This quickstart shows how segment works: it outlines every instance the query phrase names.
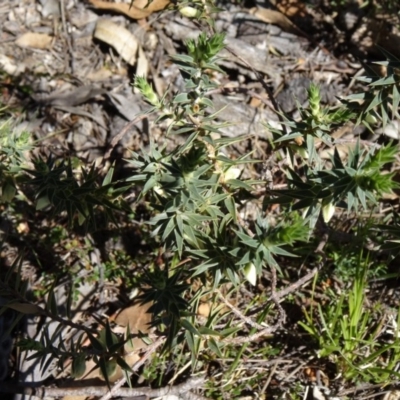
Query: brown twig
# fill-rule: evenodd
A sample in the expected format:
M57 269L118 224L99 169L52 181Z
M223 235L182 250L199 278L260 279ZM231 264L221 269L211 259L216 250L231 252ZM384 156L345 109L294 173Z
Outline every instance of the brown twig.
M217 293L222 300L232 311L235 314L246 323L255 328L261 330L249 336L238 337L231 339L227 339L226 342L233 344L239 344L254 341L264 336L269 336L281 327L284 323L286 319L286 313L280 304L280 300L289 294L294 292L306 283L313 279L321 267L325 262L326 256L323 250L328 238L327 235L323 235L322 239L314 253L323 255L323 260L320 265L292 284L276 293L277 277L275 267L271 267L271 294L270 299L277 307L279 314L278 320L275 325L269 327L265 327L255 322L250 318L245 316L237 309L225 299L223 295L217 290Z
M247 324L257 329L262 329L262 331L265 327L252 320L251 318L247 317L239 310L235 307L223 296L221 292L217 289L216 292L220 298L228 308L230 308L232 312L236 315L243 321Z
M251 335L232 338L224 340L225 343L232 344L241 344L246 343L253 342L259 339L259 338L268 336L271 337L271 336L274 332L274 327L267 327L262 330Z
M274 326L272 327L274 331L280 328L285 323L286 319L286 314L284 310L280 304L279 300L276 295L277 277L276 269L275 266L271 265L270 267L271 271L271 294L270 298L271 300L275 305L277 309L279 314L278 319Z
M383 385L384 384L375 384L363 383L365 384L361 384L352 388L343 390L338 393L338 396L343 397L341 396L346 396L351 395L357 392L370 390L375 389L382 389ZM396 382L397 384L399 383L397 382Z
M284 323L286 319L286 313L280 304L280 300L288 295L288 294L293 293L299 288L314 278L314 277L318 272L326 263L326 256L324 249L328 239L328 234L324 233L315 251L316 254L322 255L322 260L319 265L294 283L276 293L277 279L276 267L271 266L271 295L269 300L273 302L278 310L279 314L277 322L273 326L265 327L255 322L250 318L243 315L240 310L237 309L225 299L223 295L217 290L217 293L222 300L232 311L236 315L243 321L253 327L261 330L249 336L238 337L226 340L227 343L238 344L255 341L264 336L269 336L280 328Z
M135 118L131 121L127 123L124 127L112 140L103 158L103 162L109 159L114 148L127 132L136 124L148 116L147 114L140 114Z
M318 268L314 268L314 269L298 280L294 283L276 293L274 298L278 300L285 297L289 294L294 292L314 277L318 271Z
M293 293L299 288L314 278L314 277L318 272L326 263L326 255L324 251L324 248L328 240L328 234L324 233L315 251L316 254L320 254L322 256L322 260L317 267L313 268L311 271L301 278L294 283L276 293L275 297L277 300L287 296L288 294Z
M73 47L71 41L73 40L73 36L69 35L67 26L66 15L66 9L64 0L60 0L60 5L61 17L64 34L64 38L67 44L69 56L67 61L69 65L72 76L75 72L74 69L74 54Z
M181 393L180 396L183 400L208 400L207 398L201 395L189 391L185 393Z
M275 305L278 310L279 315L276 323L272 326L265 327L265 328L261 325L257 324L243 315L241 314L239 310L233 311L235 310L231 308L234 313L240 317L240 318L254 327L259 329L262 328L260 331L248 336L238 337L230 339L226 339L225 342L232 344L238 344L251 342L255 341L264 336L269 336L273 333L277 331L282 326L286 319L286 314L279 302L279 300L276 294L276 288L277 282L276 269L273 267L271 267L271 294L270 299ZM251 322L250 324L249 319Z
M2 382L1 388L3 392L12 393L16 393L43 398L48 397L79 396L94 396L98 397L107 395L110 391L107 386L73 387L54 388L27 386L29 387ZM154 389L150 388L119 388L113 392L113 397L136 397L144 395L151 398L157 397L161 397L169 395L180 395L188 392L193 389L199 389L204 383L204 377L193 377L178 385Z

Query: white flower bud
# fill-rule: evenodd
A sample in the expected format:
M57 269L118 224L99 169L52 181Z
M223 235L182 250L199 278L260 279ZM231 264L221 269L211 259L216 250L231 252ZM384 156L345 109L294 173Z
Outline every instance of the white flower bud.
M184 16L190 18L195 18L199 17L201 13L200 10L197 9L193 7L187 6L179 9L179 12Z
M232 179L237 179L240 175L241 171L239 168L235 167L231 166L233 167L228 168L228 169L225 173L225 181L228 181Z
M158 195L163 196L165 195L165 191L160 187L162 186L156 185L153 188L153 189Z
M251 285L255 286L257 281L257 273L256 268L254 264L250 262L245 267L243 271L245 277Z
M324 222L327 223L330 221L333 216L335 212L335 207L332 202L330 202L322 206L322 211Z

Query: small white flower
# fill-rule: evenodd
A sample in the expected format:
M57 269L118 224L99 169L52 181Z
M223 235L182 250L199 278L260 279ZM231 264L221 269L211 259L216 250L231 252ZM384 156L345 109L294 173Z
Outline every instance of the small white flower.
M309 154L307 150L303 147L297 146L293 146L299 155L304 159L309 159Z
M162 186L156 185L153 188L153 189L158 195L162 196L166 195L165 194L164 190L160 187Z
M307 216L309 209L309 207L307 207L303 210L302 214L302 218L305 219Z
M322 207L322 211L324 222L327 223L330 221L333 216L335 212L335 207L332 202L329 202Z
M196 9L196 8L188 6L187 6L179 9L179 11L182 15L186 17L191 18L199 17L201 13L200 10Z
M237 179L240 175L241 171L239 168L235 167L231 166L233 167L228 168L224 175L225 175L225 181L228 181L232 179Z
M369 114L366 115L365 120L368 124L376 124L378 122L377 118L373 115L369 113Z
M255 265L252 263L248 263L245 267L243 272L245 277L251 285L255 286L257 281L257 273Z

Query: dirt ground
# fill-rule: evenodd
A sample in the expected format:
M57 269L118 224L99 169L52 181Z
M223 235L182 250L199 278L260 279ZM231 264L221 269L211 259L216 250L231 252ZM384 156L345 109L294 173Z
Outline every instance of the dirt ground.
M116 9L110 4L94 0L90 2L67 0L20 1L4 0L0 7L0 43L1 88L0 101L21 118L21 124L43 142L43 146L56 154L69 153L91 161L101 157L112 140L145 106L131 85L135 74L148 76L159 95L169 87L173 89L183 87L179 72L168 57L181 51L183 40L198 35L200 26L176 12L156 10L168 6L166 1L154 1L152 9L146 9L146 18L136 10ZM219 118L234 124L223 132L229 136L248 133L263 140L267 136L263 123L276 119L271 102L260 81L260 76L268 84L279 107L287 113L295 111L296 99L301 103L306 100L306 91L311 81L320 84L324 103L335 104L338 96L347 95L354 87L353 77L363 68L363 62L381 57L376 44L400 57L400 34L396 26L396 15L389 16L358 7L357 2L335 9L326 1L316 1L310 5L300 1L282 2L275 6L259 3L240 4L226 3L221 5L222 11L216 15L216 31L225 32L227 45L221 65L228 74L220 77L221 89L212 96L217 108L229 105ZM137 149L148 142L150 133L145 121L134 126L119 144L121 149Z

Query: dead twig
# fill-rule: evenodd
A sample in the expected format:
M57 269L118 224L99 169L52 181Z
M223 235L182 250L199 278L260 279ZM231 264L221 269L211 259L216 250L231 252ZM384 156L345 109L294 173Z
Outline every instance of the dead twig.
M180 396L183 400L208 400L207 398L201 395L189 391L185 393L181 393Z
M268 327L264 329L251 335L243 336L224 340L225 343L232 344L240 344L253 342L257 340L262 337L273 337L273 333L275 332L274 327Z
M278 300L283 298L299 289L302 286L314 278L314 277L318 272L326 263L326 255L324 251L324 248L328 240L328 234L324 233L321 240L316 248L315 253L322 256L322 260L317 267L313 268L310 272L295 282L284 289L280 290L279 292L275 294L275 299Z
M276 295L277 277L276 269L275 267L271 265L270 267L271 271L271 294L270 298L271 300L275 305L279 313L277 321L273 327L274 331L282 327L286 320L286 314L284 310L280 304L279 300Z
M31 386L27 387L2 382L2 391L9 393L15 393L24 394L30 396L36 396L41 398L50 397L77 396L94 396L98 397L107 395L110 392L107 386L74 387L52 388ZM161 397L169 395L181 395L188 392L193 389L198 389L202 387L205 381L204 377L193 377L178 385L159 388L155 389L149 388L119 388L113 392L113 397L133 397L133 398L145 395L150 398Z
M265 327L252 320L251 318L247 317L239 310L235 307L223 296L221 292L217 289L216 291L221 300L222 300L227 307L231 309L231 311L247 324L257 329L259 329L263 330Z
M260 394L265 393L275 373L279 363L277 362L273 364L273 366L263 387Z
M273 326L269 326L265 328L261 325L253 326L256 324L252 321L253 327L259 327L264 328L261 330L253 334L246 336L233 338L231 339L226 339L225 342L232 344L236 344L247 343L255 341L262 337L266 336L270 336L280 328L281 328L284 323L286 319L286 314L279 302L279 300L276 295L276 288L277 282L276 269L273 267L271 267L271 294L270 299L275 305L279 313L277 321ZM242 315L241 319L246 319L248 318Z
M72 35L69 34L67 26L66 15L66 9L64 0L60 0L60 7L62 24L64 33L64 37L67 44L68 50L68 58L66 61L69 65L71 73L73 76L75 74L74 65L75 64L74 60L75 54L73 50L73 47L71 42L73 39Z
M284 289L281 290L275 294L275 298L278 300L283 298L287 296L289 294L294 292L300 288L302 286L311 280L312 280L318 271L318 268L314 268L314 269L298 280Z
M236 315L243 321L253 327L261 330L249 336L238 337L231 339L227 339L226 342L232 344L237 344L255 341L264 336L269 336L280 328L285 323L286 317L286 313L280 304L280 300L288 295L288 294L293 293L299 288L314 278L314 277L325 263L326 259L326 256L323 250L328 240L328 235L324 234L315 252L322 255L323 259L321 263L311 271L294 283L276 293L277 279L276 269L271 266L271 294L270 299L275 305L278 310L279 314L277 322L273 326L265 327L255 322L250 318L243 315L240 310L237 309L225 299L223 295L217 290L217 293L222 300L232 311Z
M140 115L139 115L127 124L112 140L103 158L103 162L109 159L114 148L127 132L136 124L148 116L147 114L142 114Z

